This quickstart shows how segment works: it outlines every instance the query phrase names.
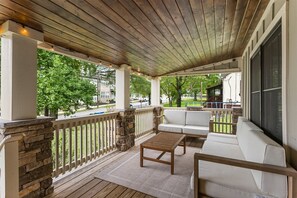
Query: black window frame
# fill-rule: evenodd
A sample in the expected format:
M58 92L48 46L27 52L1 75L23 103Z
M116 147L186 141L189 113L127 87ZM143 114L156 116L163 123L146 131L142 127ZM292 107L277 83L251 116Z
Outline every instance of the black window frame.
M283 104L282 91L283 87L282 82L282 55L282 29L281 22L279 22L260 46L250 59L250 119L258 126L263 129L264 133L273 139L280 144L283 144L282 116L282 102ZM273 43L277 38L276 44L281 46L277 48L277 59L279 62L276 67L278 70L276 79L279 86L275 88L265 88L265 84L266 85L270 83L274 84L270 78L275 77L275 72L269 76L270 75L264 72L274 67L268 62L276 56L267 57L264 61L264 53L268 52L263 50L271 50L265 45L273 45ZM276 125L276 129L268 130L274 127L268 126L267 124L267 120L270 116L266 113L270 111L279 115L274 118L273 116L274 121L270 120L272 126ZM260 66L259 70L260 74L258 81L251 75L256 73L253 70L257 65L256 61L259 61ZM254 88L255 82L259 82L259 104L254 105L257 92ZM276 108L275 112L267 108L268 101L271 105L276 103L279 105L271 108ZM278 99L275 99L275 96L269 98L269 93L276 94L272 92L276 90L277 91L276 95ZM255 111L259 114L259 118L254 115ZM255 59L260 57L260 61ZM270 63L274 64L274 60ZM264 83L264 79L266 80ZM267 80L269 81L267 84Z

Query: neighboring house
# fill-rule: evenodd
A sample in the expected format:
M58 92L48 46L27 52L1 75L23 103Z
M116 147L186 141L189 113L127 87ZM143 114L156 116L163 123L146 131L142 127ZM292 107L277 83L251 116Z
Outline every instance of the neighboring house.
M223 102L236 102L240 103L241 101L240 91L241 79L241 72L237 72L235 73L231 73L227 75L222 79L223 87Z
M114 91L114 85L110 85L104 81L101 81L101 83L98 79L94 78L85 78L91 81L90 82L96 86L96 89L99 94L99 98L97 101L97 95L93 96L93 99L94 103L98 103L96 102L103 103L109 103L111 99L112 100L115 100L115 95L113 89Z

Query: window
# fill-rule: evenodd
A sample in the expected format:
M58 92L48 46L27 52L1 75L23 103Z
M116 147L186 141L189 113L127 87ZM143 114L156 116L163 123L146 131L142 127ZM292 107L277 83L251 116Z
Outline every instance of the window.
M255 55L251 58L251 110L251 121L263 129L266 134L279 143L282 144L282 55L281 26L279 25L272 34L263 44Z

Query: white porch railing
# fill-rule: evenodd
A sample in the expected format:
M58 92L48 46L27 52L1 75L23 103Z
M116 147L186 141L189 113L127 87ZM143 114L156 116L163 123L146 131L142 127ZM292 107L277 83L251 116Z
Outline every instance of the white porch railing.
M115 149L116 145L116 119L118 115L118 112L105 114L78 118L69 119L57 120L53 122L55 130L54 133L54 139L52 143L53 152L54 176L57 177L61 174L76 168L81 165L111 151Z
M211 111L212 113L213 118L212 123L213 125L211 130L213 131L211 132L222 133L226 133L230 134L234 133L233 130L233 122L232 124L233 118L233 110L231 109L210 108L204 108L203 110L207 111Z
M0 197L18 197L19 195L19 162L18 141L22 139L22 136L11 136L10 135L2 139L0 143Z
M138 138L152 131L153 131L153 117L154 119L153 110L155 108L145 108L141 109L136 109L135 114L135 134L136 138Z

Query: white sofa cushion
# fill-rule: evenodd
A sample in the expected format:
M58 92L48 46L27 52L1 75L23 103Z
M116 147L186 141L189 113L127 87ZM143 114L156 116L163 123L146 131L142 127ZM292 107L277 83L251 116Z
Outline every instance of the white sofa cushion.
M164 110L164 124L172 124L181 125L185 125L186 115L186 111L182 110Z
M267 136L258 128L258 130L254 130L252 125L248 122L244 122L242 125L242 130L238 136L238 141L241 149L246 160L259 163L275 165L285 167L286 165L285 156L285 152L284 148L279 145ZM274 196L282 198L287 196L287 181L285 176L283 176L265 172L252 170L253 175L256 183L259 189L264 193Z
M207 135L209 131L209 127L203 126L191 126L187 125L183 127L183 133L187 134L200 135L205 135L205 136Z
M211 141L224 143L231 144L235 144L237 145L238 143L236 135L230 134L213 133L209 133L207 137L207 141Z
M183 130L184 125L170 124L161 124L158 126L158 130L160 131L173 132L178 133L182 133L182 128Z
M199 126L205 126L209 127L209 123L211 116L211 112L207 111L187 111L186 114L186 125Z
M246 197L248 198L255 197L255 193L260 195L260 192L257 187L252 174L250 170L236 167L209 162L203 161L199 161L199 180L200 192L212 197L226 197L231 198ZM219 142L205 141L201 152L207 154L215 155L225 157L237 159L244 160L244 157L240 149L239 145L231 144L227 144ZM191 183L193 183L193 177Z

